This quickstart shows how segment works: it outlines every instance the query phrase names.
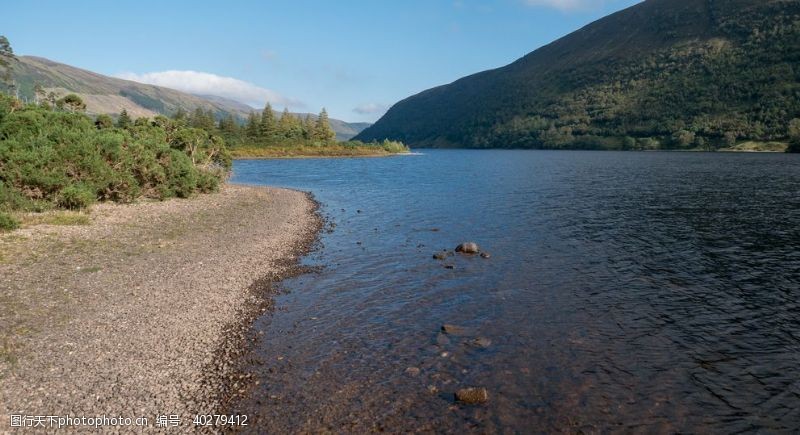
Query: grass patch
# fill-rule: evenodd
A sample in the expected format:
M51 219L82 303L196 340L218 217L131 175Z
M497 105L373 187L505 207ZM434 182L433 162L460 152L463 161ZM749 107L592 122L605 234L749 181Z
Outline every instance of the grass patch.
M752 141L745 141L737 144L731 147L718 149L719 151L726 152L786 152L789 143L784 142L770 141L766 142Z
M87 225L91 223L89 216L86 213L80 212L58 210L56 211L52 211L40 213L29 213L21 214L20 217L21 222L24 226L45 225Z
M12 216L4 212L0 212L0 232L7 231L12 231L18 228L20 224L19 221Z
M410 150L402 143L385 141L385 143L376 143L368 144L356 142L342 142L334 144L320 146L306 145L284 146L262 146L248 145L232 148L230 152L233 158L241 159L248 158L302 158L325 157L378 157L406 153Z

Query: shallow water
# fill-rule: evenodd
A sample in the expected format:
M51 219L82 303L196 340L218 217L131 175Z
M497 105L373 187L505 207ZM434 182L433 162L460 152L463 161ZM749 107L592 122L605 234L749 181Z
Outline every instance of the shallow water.
M435 430L439 431L532 432L618 430L728 432L753 430L798 432L800 422L800 156L771 154L652 153L430 150L421 155L374 159L330 159L235 161L234 182L283 186L312 191L335 228L321 237L323 247L304 261L324 269L285 281L274 311L258 319L254 329L263 331L257 346L259 387L235 408L262 428L277 432L294 431ZM457 255L444 261L432 260L432 253L468 240L476 241L492 258ZM464 386L486 386L491 397L485 405L469 406L453 402L453 391ZM444 322L463 326L466 332L458 336L439 333ZM471 344L476 337L489 338L491 345L484 349ZM408 366L421 369L417 377L406 373Z

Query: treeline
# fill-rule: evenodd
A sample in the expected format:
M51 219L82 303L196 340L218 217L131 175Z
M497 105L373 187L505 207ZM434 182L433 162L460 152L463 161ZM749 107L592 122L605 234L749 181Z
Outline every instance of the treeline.
M260 114L251 111L246 121L242 123L230 114L217 114L212 111L199 108L190 113L179 110L172 116L173 120L222 136L232 149L239 146L260 146L264 147L277 146L324 146L336 144L336 135L330 124L327 112L324 107L316 118L308 115L302 118L291 113L286 108L281 114L277 116L268 102Z
M196 193L216 191L231 169L231 159L222 137L162 116L132 120L124 111L116 122L106 114L93 118L82 113L83 101L75 95L65 97L65 105L56 105L46 101L39 104L23 104L14 97L0 95L0 212L17 211L43 211L55 208L81 209L97 201L129 202L141 197L162 199L172 197L188 197ZM5 214L1 219L6 228L13 227L13 221Z

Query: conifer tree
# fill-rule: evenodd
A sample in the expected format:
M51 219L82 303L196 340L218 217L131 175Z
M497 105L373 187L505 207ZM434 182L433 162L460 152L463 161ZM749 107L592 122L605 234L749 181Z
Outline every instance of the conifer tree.
M307 114L303 122L303 137L307 140L313 140L316 133L315 122L309 113Z
M285 108L278 123L278 133L283 137L290 139L298 138L302 136L302 128L300 123L295 116L291 114L287 108Z
M336 136L335 133L330 126L327 112L325 108L323 108L320 113L317 119L315 127L315 137L316 139L326 143L334 141Z
M273 111L270 103L267 102L262 112L259 132L259 136L264 140L268 140L274 136L276 128L276 123Z
M255 112L250 112L245 128L246 135L251 139L257 138L259 134L260 124L259 119Z
M122 108L124 109L120 112L117 122L117 127L120 128L124 129L130 127L132 123L132 119L131 118L128 114L126 109Z

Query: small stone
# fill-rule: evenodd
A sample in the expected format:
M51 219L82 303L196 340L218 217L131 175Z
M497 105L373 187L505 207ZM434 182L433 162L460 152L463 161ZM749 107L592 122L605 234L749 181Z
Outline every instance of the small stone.
M472 387L470 388L466 388L460 389L455 392L455 400L463 403L470 404L479 404L484 403L488 401L488 392L486 388L478 388Z
M486 259L491 258L491 254L487 252L481 252L480 255L480 257Z
M460 244L456 247L455 251L466 254L475 254L479 252L479 248L477 244L473 242L465 242Z
M434 394L438 392L438 388L434 385L428 385L427 390L432 394Z
M443 266L447 269L453 269L456 267L453 265L450 264Z
M419 375L420 373L420 369L416 367L409 367L405 369L405 373L410 376L415 377Z
M475 347L483 349L485 349L492 345L492 340L485 337L478 337L470 341L470 344Z
M447 258L448 257L447 252L441 251L443 252L438 252L433 254L433 258L437 260L443 260Z

